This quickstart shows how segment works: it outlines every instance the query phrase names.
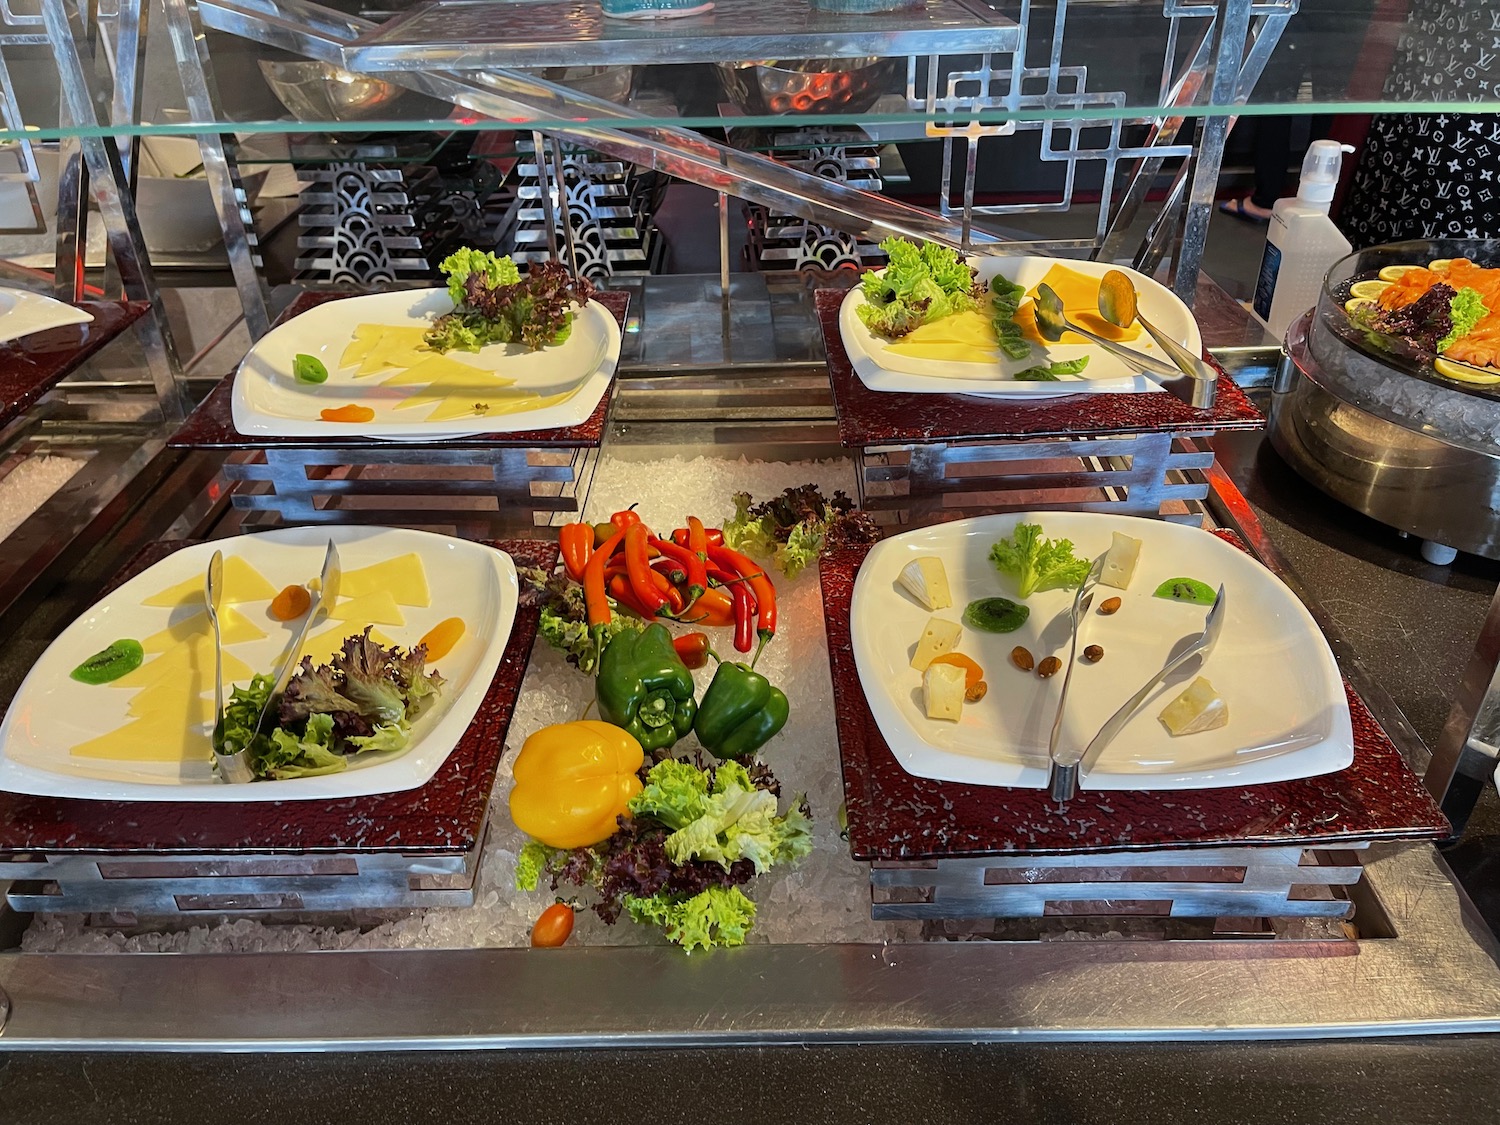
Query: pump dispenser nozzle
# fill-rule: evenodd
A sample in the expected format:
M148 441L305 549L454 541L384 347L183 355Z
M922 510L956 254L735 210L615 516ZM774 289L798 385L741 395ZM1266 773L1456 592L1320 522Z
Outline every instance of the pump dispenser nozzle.
M1337 186L1341 170L1342 154L1355 152L1352 146L1329 140L1313 141L1307 152L1302 167L1297 197L1304 202L1327 204L1332 202Z

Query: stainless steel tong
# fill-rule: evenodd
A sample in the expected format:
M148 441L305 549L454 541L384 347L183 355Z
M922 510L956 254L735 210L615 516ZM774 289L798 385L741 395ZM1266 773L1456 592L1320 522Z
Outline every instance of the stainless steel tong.
M223 732L222 645L218 614L219 599L222 595L222 554L216 551L206 577L206 599L215 639L216 720L213 738L215 758L220 774L226 782L241 783L253 781L254 775L248 760L248 747L226 742ZM320 614L336 602L341 576L340 560L335 543L329 539L320 576L302 623L282 659L266 702L258 715L251 739L262 729L271 706L283 692L297 665L297 659L307 634Z
M1079 780L1093 769L1106 746L1112 741L1159 684L1194 657L1207 658L1217 643L1224 625L1226 594L1222 584L1206 617L1203 631L1180 652L1169 660L1105 722L1093 739L1082 749L1056 747L1057 731L1061 721L1061 707L1054 727L1049 790L1054 800L1065 801L1076 795Z
M1094 559L1084 580L1075 593L1070 612L1070 647L1056 713L1049 737L1049 788L1058 800L1068 800L1077 790L1077 777L1076 762L1072 767L1072 775L1065 775L1059 761L1059 743L1067 696L1073 670L1077 657L1077 645L1081 624L1092 604L1095 589L1102 573L1105 554ZM1059 790L1067 790L1067 796L1057 797Z

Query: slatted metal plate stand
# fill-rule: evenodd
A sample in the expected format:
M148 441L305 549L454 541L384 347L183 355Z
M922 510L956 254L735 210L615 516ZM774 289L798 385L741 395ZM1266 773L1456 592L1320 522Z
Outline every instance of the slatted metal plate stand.
M187 918L212 914L317 914L362 909L472 905L483 849L491 792L537 629L537 609L522 603L496 674L471 725L428 783L416 789L336 801L194 803L94 801L0 793L0 879L8 880L7 902L18 911ZM517 565L552 570L557 556L556 545L539 540L505 540L488 544L511 555ZM189 542L181 541L149 545L116 576L116 586Z
M851 546L828 551L819 562L852 858L870 864L872 917L963 923L963 933L993 931L995 921L1057 916L1121 919L1215 919L1226 932L1270 935L1267 919L1348 917L1361 897L1362 851L1373 841L1444 838L1449 826L1439 809L1357 694L1346 685L1355 742L1354 764L1336 773L1274 784L1185 791L1083 791L1061 807L1045 791L943 782L916 777L903 769L883 737L865 698L853 654L850 612L855 578L869 546ZM1215 532L1240 547L1245 545L1229 532Z
M584 424L556 429L417 443L253 437L238 433L231 420L232 375L216 387L169 442L173 448L229 452L222 473L232 485L231 504L245 513L246 526L353 523L440 528L473 537L530 533L582 510L597 462L613 399L613 383ZM595 296L623 325L629 294L603 291ZM283 321L335 295L307 293L294 300Z
M1184 505L1207 496L1208 484L1201 471L1213 465L1213 453L1194 448L1192 441L1221 430L1259 428L1265 420L1237 386L1221 371L1214 407L1198 411L1166 393L1073 395L1030 402L987 400L975 396L873 392L861 382L842 343L837 320L845 291L821 290L814 296L826 351L841 443L856 455L861 505L886 522L919 524L991 512L1043 508L1197 520Z

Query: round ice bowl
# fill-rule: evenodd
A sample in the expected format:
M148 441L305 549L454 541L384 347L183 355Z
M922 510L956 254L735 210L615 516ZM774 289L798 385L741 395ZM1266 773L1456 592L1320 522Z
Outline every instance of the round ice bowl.
M600 7L606 17L622 19L653 19L676 18L701 14L712 9L714 3L701 0L600 0Z
M353 121L389 116L392 107L409 92L383 80L349 72L324 62L260 60L259 66L267 85L286 109L300 121Z
M867 112L884 93L892 91L895 78L905 64L904 58L849 58L784 61L751 61L719 64L719 72L728 98L745 113L756 115L805 114L811 115Z

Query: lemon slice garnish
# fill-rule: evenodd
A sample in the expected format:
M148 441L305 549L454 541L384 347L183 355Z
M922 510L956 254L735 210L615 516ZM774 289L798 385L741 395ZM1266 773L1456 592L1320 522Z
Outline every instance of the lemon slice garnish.
M1434 360L1434 369L1441 375L1456 380L1476 384L1491 384L1500 383L1500 371L1475 367L1471 365L1439 357Z
M1354 298L1345 302L1344 309L1346 313L1352 315L1358 308L1365 307L1376 307L1376 302L1366 299Z
M1407 264L1405 265L1392 265L1384 267L1379 271L1379 278L1386 281L1393 282L1397 281L1408 272L1422 267L1417 265Z
M1432 260L1428 265L1427 269L1437 272L1446 272L1455 260L1450 258Z
M1383 292L1390 287L1391 282L1371 279L1358 282L1351 286L1350 293L1352 297L1370 299L1376 298Z

